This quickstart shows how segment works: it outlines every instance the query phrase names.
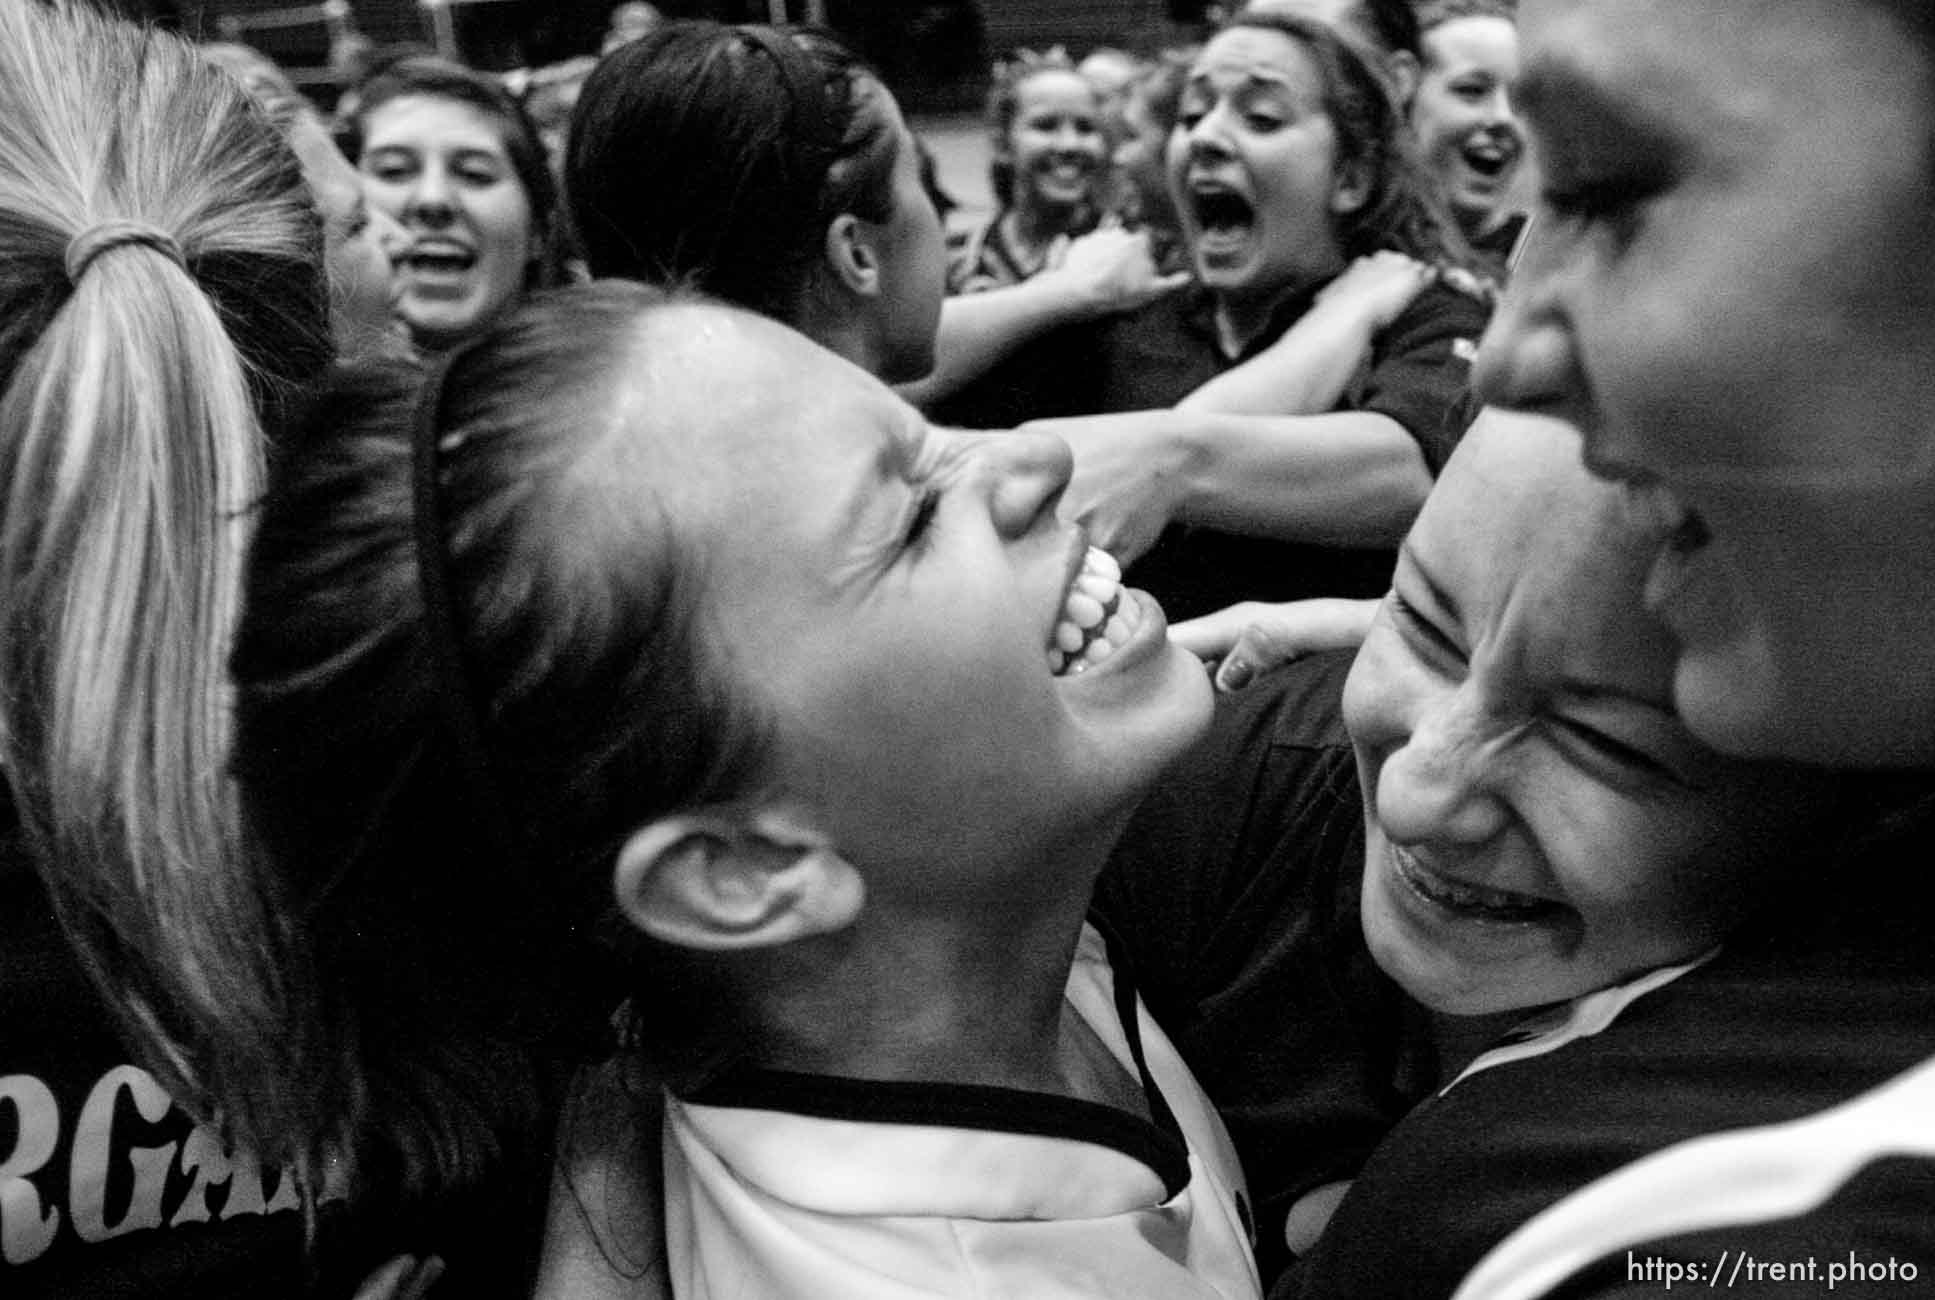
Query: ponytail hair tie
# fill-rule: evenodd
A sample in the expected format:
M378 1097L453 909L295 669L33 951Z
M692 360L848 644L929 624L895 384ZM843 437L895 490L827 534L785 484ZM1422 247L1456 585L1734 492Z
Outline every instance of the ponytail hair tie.
M67 245L64 259L67 278L76 287L93 261L104 253L122 246L137 244L152 248L186 271L186 258L178 241L169 233L143 221L117 218L102 221L73 237Z

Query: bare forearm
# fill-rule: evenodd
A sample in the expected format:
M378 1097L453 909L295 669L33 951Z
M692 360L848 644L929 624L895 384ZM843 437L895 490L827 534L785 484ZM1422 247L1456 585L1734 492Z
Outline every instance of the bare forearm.
M1175 431L1187 451L1180 459L1183 477L1180 519L1241 534L1335 545L1397 545L1430 491L1431 477L1416 442L1394 419L1366 411L1309 416L1190 414Z
M1373 333L1370 321L1351 305L1319 302L1277 341L1260 354L1208 381L1177 404L1180 410L1241 415L1308 415L1334 409L1354 374L1369 354Z
M946 298L943 302L935 348L935 370L923 379L900 386L900 394L915 405L941 400L980 376L1023 343L1059 325L1083 318L1087 314L1081 300L1068 286L1046 274L1012 286Z

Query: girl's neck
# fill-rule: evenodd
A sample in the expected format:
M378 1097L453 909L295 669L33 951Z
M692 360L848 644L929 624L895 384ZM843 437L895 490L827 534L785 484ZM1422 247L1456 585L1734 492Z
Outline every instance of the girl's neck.
M1242 355L1268 328L1277 311L1286 303L1321 288L1345 269L1341 254L1335 263L1298 276L1292 284L1272 294L1239 295L1217 294L1214 315L1218 344L1226 359L1233 360Z
M751 1059L767 1068L868 1079L997 1085L1109 1102L1110 1069L1099 1065L1091 1033L1067 1023L1065 992L1092 885L1092 873L1056 896L1035 895L1018 906L950 900L940 906L871 897L857 922L841 934L782 953L749 984Z

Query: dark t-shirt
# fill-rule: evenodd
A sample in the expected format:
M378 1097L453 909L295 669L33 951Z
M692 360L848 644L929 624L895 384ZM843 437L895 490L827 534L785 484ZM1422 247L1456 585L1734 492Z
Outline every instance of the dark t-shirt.
M228 1146L174 1105L146 1071L135 1066L66 942L27 854L11 801L0 786L0 914L6 929L0 944L0 1294L9 1297L259 1297L303 1294L304 1265L302 1220L293 1179Z
M1172 526L1127 575L1128 581L1153 593L1172 619L1188 618L1243 600L1285 601L1315 596L1372 597L1389 589L1395 549L1331 547L1236 535L1207 527ZM1442 284L1432 284L1374 341L1371 356L1350 383L1335 410L1371 412L1392 418L1415 439L1434 476L1476 414L1469 391L1470 362L1490 310L1476 298ZM1096 394L1091 410L1115 412L1170 408L1213 377L1270 347L1311 307L1316 290L1280 304L1265 330L1234 360L1220 350L1211 294L1199 287L1166 297L1112 323L1101 335Z
M0 782L0 1068L0 1297L10 1300L246 1300L349 1296L369 1271L396 1253L440 1254L449 1267L434 1296L516 1298L529 1293L548 1182L545 1158L536 1155L480 1189L428 1207L392 1198L393 1188L373 1184L354 1211L340 1198L321 1205L316 1242L307 1247L296 1183L290 1175L232 1147L173 1103L149 1073L135 1064L62 931L27 851L10 796Z
M1350 655L1334 654L1305 659L1264 675L1240 694L1221 697L1212 729L1139 809L1098 886L1097 907L1133 956L1145 1001L1223 1114L1244 1165L1256 1209L1259 1265L1266 1280L1287 1261L1283 1222L1291 1205L1314 1187L1350 1177L1414 1097L1393 1081L1417 1073L1406 1061L1413 1041L1406 1001L1368 957L1357 915L1363 856L1362 810L1352 753L1340 722L1339 698Z
M1448 1297L1487 1252L1536 1213L1640 1158L1709 1134L1803 1119L1854 1099L1935 1056L1935 945L1928 932L1935 892L1935 819L1926 816L1853 855L1828 855L1788 914L1755 922L1710 963L1639 999L1609 1028L1543 1056L1477 1071L1406 1117L1372 1156L1305 1265L1273 1294L1317 1300ZM1648 1259L1711 1267L1720 1260L1817 1261L1812 1281L1723 1270L1713 1288L1765 1297L1825 1294L1830 1262L1910 1263L1919 1277L1845 1278L1832 1294L1888 1297L1928 1293L1935 1285L1935 1107L1930 1105L1916 1131L1892 1140L1921 1145L1921 1154L1857 1160L1844 1172L1833 1167L1833 1142L1747 1174L1745 1187L1823 1162L1832 1191L1819 1206L1795 1217L1753 1212L1734 1226L1644 1240L1598 1258L1588 1253L1562 1296L1662 1295L1663 1272L1646 1273ZM1677 1216L1717 1204L1719 1195L1705 1186L1655 1197Z
M1417 1013L1368 958L1356 913L1362 861L1361 802L1336 706L1347 655L1293 663L1221 702L1211 731L1140 808L1098 887L1098 906L1135 956L1145 998L1227 1118L1258 1207L1259 1264L1275 1298L1425 1300L1450 1296L1484 1255L1541 1211L1648 1155L1706 1135L1816 1116L1935 1062L1935 815L1925 809L1851 851L1826 850L1808 886L1748 924L1716 959L1631 1001L1610 1025L1535 1056L1485 1065L1436 1094L1436 1063ZM1935 1281L1935 1103L1920 1123L1890 1125L1881 1155L1827 1168L1825 1200L1803 1215L1651 1236L1625 1249L1586 1255L1561 1296L1661 1295L1661 1270L1634 1279L1632 1260L1710 1266L1719 1258L1816 1261L1814 1285L1749 1271L1720 1280L1733 1294L1824 1294L1829 1265L1868 1267L1868 1276L1838 1279L1833 1295L1896 1296ZM1312 1254L1284 1272L1283 1215L1307 1189L1355 1174L1356 1179ZM1715 1203L1706 1187L1661 1198L1677 1212Z

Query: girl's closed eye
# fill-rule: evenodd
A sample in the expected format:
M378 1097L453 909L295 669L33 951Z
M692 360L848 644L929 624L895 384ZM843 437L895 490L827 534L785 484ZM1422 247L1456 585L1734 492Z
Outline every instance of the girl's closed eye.
M1608 784L1616 787L1657 786L1687 787L1689 783L1683 773L1672 763L1649 748L1619 736L1604 728L1562 713L1553 719L1553 732L1561 746L1601 774Z
M942 496L941 489L931 484L925 484L920 486L903 538L903 549L917 553L924 550L932 535L934 522L938 514Z
M1463 662L1466 656L1463 650L1450 635L1394 589L1388 598L1393 616L1407 635L1424 641L1433 650L1453 660Z

